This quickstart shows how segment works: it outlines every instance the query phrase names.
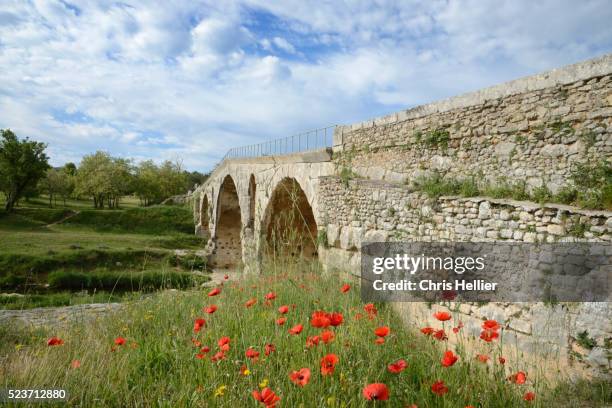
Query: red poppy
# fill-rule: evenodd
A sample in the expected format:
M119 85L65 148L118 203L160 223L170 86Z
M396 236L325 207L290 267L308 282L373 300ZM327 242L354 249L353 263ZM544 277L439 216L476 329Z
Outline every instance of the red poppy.
M245 303L245 307L249 308L255 304L256 304L257 300L258 299L253 298L251 299L250 299Z
M346 293L350 290L351 286L349 284L345 284L340 288L342 289L340 289L342 293Z
M326 375L333 374L335 369L335 365L339 362L339 359L337 355L333 354L328 354L322 358L320 363L321 365L321 373L322 375Z
M254 360L258 358L260 354L259 352L252 348L249 348L245 353L245 355L246 357Z
M311 315L311 319L310 322L312 327L320 328L324 328L328 327L331 323L330 317L329 317L328 313L327 313L323 311L316 311Z
M78 360L72 360L71 364L71 368L76 369L80 367L81 366L81 362Z
M364 398L371 401L384 401L389 399L389 392L388 388L385 384L381 383L373 383L373 384L366 385L362 391Z
M220 351L216 353L211 357L211 361L215 362L218 361L222 360L226 358L225 353L224 351Z
M255 399L265 405L266 408L275 408L276 404L280 401L280 397L275 394L270 388L266 387L260 392L257 390L253 391L252 394Z
M228 280L229 278L230 277L226 274L225 276L224 274L224 280Z
M114 341L115 345L122 346L126 344L126 339L122 337L117 337Z
M480 338L486 342L491 342L499 337L499 336L498 332L493 330L487 329L486 329L481 332L480 337Z
M535 393L533 392L528 392L524 394L523 399L526 401L533 401L535 398Z
M276 324L280 326L284 325L287 319L285 317L281 317L276 320Z
M204 359L206 356L207 355L203 353L199 353L194 356L198 359Z
M298 324L291 328L289 331L290 334L297 335L301 333L303 329L303 325L302 324Z
M437 395L441 396L445 394L449 391L448 387L445 385L443 381L439 380L438 379L431 387L432 392Z
M276 348L273 343L272 345L270 342L270 344L266 344L264 350L265 348L265 355L268 356L273 352L277 351L276 350Z
M396 374L397 374L403 371L408 365L405 360L401 359L393 363L389 364L387 368L389 372Z
M191 339L191 340L194 346L199 348L199 346L200 348L202 343L196 339L194 338Z
M200 353L206 353L210 352L210 348L207 346L205 346L200 349Z
M335 334L331 331L327 330L322 332L320 337L322 341L326 344L327 344L334 340L335 336Z
M218 345L221 351L229 351L230 347L230 343L231 339L229 337L225 336L225 337L220 338L218 342Z
M278 307L278 312L282 314L284 314L288 313L289 309L289 307L285 305Z
M487 363L489 359L489 356L481 354L477 354L476 358L481 362L483 363Z
M266 300L274 300L276 298L276 294L274 292L270 292L266 294L265 297Z
M498 359L499 363L503 365L505 364L506 360L504 357L500 356Z
M438 340L442 341L448 339L448 338L444 330L442 329L434 331L433 336L435 338Z
M328 315L330 322L331 326L335 326L334 327L341 325L343 321L343 315L340 313L332 313Z
M318 345L320 340L320 337L315 335L316 336L310 336L308 337L306 342L306 346L310 348Z
M210 314L212 314L216 312L218 308L217 307L217 306L213 304L203 309L204 312Z
M501 327L497 321L495 320L485 320L483 324L482 323L482 328L485 330L489 330L496 331L500 329Z
M458 333L460 329L464 327L464 324L461 322L460 321L457 327L453 327L452 329L453 333L457 334Z
M381 326L383 327L379 327L374 330L375 335L379 337L386 337L390 332L390 331L389 327L385 326Z
M451 314L445 311L439 311L433 314L433 316L438 320L441 321L447 321L451 319Z
M61 339L57 337L52 337L48 339L47 344L49 346L55 346L64 344L64 341Z
M217 295L221 293L221 289L217 287L217 288L212 289L208 294L209 297L212 297Z
M291 372L289 375L290 380L297 385L301 387L307 385L310 379L311 374L311 370L308 368L303 368L299 370Z
M524 371L520 371L516 373L507 378L512 382L516 384L522 385L523 384L526 382L526 373L522 372Z
M385 342L385 338L383 337L377 337L375 340L375 344L380 345L384 344Z
M196 333L198 333L202 328L206 326L206 322L205 319L201 318L199 318L194 321L193 331Z
M377 314L377 310L374 304L373 303L369 303L364 306L364 311L368 313L370 316L374 316Z
M419 330L424 334L429 336L430 335L434 332L434 329L431 327L425 327Z
M458 359L458 356L454 355L452 351L448 350L444 353L444 355L441 361L441 362L444 367L449 367L455 364Z

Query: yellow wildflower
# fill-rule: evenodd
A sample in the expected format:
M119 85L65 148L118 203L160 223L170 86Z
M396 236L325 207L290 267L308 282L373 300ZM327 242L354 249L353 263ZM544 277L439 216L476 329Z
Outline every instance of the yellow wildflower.
M216 389L214 393L214 396L217 397L223 396L225 391L227 387L226 385L222 385Z
M266 378L264 378L262 382L259 385L260 388L262 389L267 387L269 383L269 380Z

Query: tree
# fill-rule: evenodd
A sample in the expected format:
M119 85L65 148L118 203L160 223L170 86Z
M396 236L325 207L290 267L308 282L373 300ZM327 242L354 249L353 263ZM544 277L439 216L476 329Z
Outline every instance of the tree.
M48 158L44 151L47 146L43 143L31 141L27 138L20 140L17 137L10 129L0 130L0 188L6 196L5 211L12 211L18 201L28 189L34 187L43 176L49 167Z
M71 195L74 190L74 177L67 172L68 168L65 167L61 168L52 168L48 170L44 178L41 179L39 183L39 189L44 192L49 196L49 206L52 207L57 200L58 195L62 198L65 206L66 204L66 199Z
M94 154L84 156L76 173L76 193L80 195L85 195L93 198L94 208L102 208L106 205L110 208L119 208L119 198L131 191L133 183L133 172L131 161L127 159L118 158L114 158L105 152L99 151Z

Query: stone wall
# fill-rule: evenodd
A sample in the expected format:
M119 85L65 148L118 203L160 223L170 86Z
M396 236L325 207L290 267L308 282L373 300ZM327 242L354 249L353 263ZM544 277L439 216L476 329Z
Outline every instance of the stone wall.
M340 166L347 166L359 175L372 179L395 181L409 180L433 170L461 178L471 175L478 175L492 181L506 178L514 182L525 181L530 188L546 185L554 194L566 183L573 163L609 158L612 154L612 54L601 58L567 67L544 74L521 79L494 87L353 125L337 127L335 138L335 162Z
M534 203L478 197L473 198L443 197L432 199L402 184L379 181L354 179L345 184L339 177L325 177L320 179L319 202L325 224L319 228L327 234L327 248L320 251L322 262L330 268L344 269L350 264L354 273L359 273L360 257L359 250L363 242L392 241L454 241L477 242L507 241L512 242L561 242L583 241L611 242L612 238L612 213L603 211L590 211L562 205L538 205ZM593 374L606 374L610 368L610 343L612 339L612 323L609 318L611 310L607 303L560 304L553 307L537 303L491 303L485 306L464 303L449 306L462 317L468 333L478 336L480 325L485 318L495 319L505 325L505 345L560 364L562 369L580 361L576 366L589 369ZM427 305L417 303L395 304L408 323L423 327L430 323L432 312ZM591 349L581 347L577 339L584 330L597 344Z

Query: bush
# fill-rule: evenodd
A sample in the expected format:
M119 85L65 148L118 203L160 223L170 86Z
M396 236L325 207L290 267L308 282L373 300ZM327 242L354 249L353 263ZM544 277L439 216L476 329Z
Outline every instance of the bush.
M67 220L65 224L87 226L99 231L121 231L150 234L165 233L185 233L192 234L194 228L192 212L187 207L171 206L155 206L144 208L134 208L126 210L83 210L77 215Z
M48 282L51 288L58 290L94 290L117 291L152 291L160 289L183 289L191 287L197 284L208 280L210 278L195 275L187 272L170 272L156 271L133 273L104 271L100 271L88 273L69 271L55 271L48 275Z

